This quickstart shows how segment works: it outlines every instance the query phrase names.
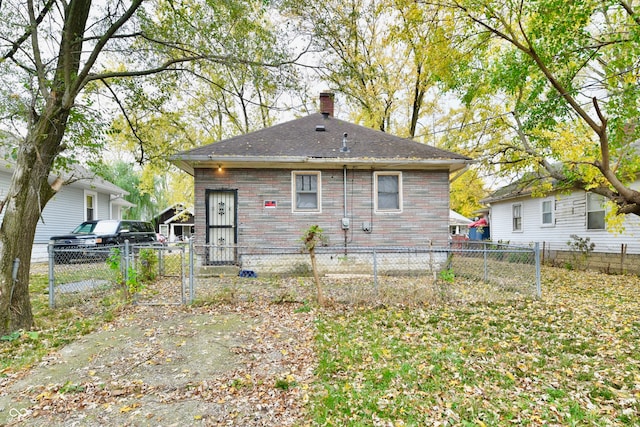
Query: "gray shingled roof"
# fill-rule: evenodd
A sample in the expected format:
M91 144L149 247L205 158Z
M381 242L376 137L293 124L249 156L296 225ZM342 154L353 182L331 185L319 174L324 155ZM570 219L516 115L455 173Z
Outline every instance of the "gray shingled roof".
M313 163L315 167L334 167L339 164L349 164L357 166L390 164L423 169L427 167L454 170L463 168L471 159L465 156L347 122L318 113L208 145L176 154L172 159L177 165L186 171L192 173L194 167L215 167L216 163L229 167L273 167L303 163ZM341 152L345 132L348 152Z

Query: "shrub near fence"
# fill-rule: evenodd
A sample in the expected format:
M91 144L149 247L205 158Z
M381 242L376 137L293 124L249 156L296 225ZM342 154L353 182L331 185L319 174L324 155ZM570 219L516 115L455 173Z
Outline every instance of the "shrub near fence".
M540 259L538 249L503 245L475 244L460 244L447 248L394 248L316 247L317 268L329 299L351 303L370 303L374 302L403 303L409 302L424 303L452 300L478 301L541 296L540 285ZM199 297L214 297L226 299L263 297L278 300L289 299L302 301L314 298L310 257L299 248L197 245L190 250L190 263L193 267L190 286ZM219 255L234 258L224 260Z

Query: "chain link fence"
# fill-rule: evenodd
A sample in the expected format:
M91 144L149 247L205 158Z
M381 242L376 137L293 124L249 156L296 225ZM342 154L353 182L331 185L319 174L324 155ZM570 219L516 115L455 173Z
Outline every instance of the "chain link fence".
M49 255L49 288L50 306L99 303L111 297L124 297L136 304L190 304L196 298L207 301L227 301L265 299L273 301L305 302L315 300L316 287L310 255L298 247L267 247L196 245L191 243L151 246L126 245L89 249L55 249L51 246ZM452 243L448 248L354 247L317 247L315 251L316 268L325 297L337 303L358 304L422 304L456 302L497 301L522 298L541 297L540 278L540 252L538 247L521 247L494 243L466 241Z
M495 286L499 291L504 291L508 294L514 292L541 298L541 264L540 249L537 243L531 247L525 247L485 241L464 241L450 244L448 255L450 261L448 267L456 276L474 281L478 281Z
M112 246L56 249L53 245L49 245L49 307L99 303L112 298L121 297L132 301L137 304L183 304L192 299L187 290L186 245L131 245L126 243Z
M452 301L492 301L519 298L541 297L540 280L540 257L538 247L521 247L481 242L460 242L445 248L414 248L318 247L315 251L315 262L325 296L334 301L353 304L391 304L440 303ZM299 248L192 245L190 253L191 272L190 287L198 298L224 300L265 298L282 301L308 301L314 298L315 286L310 255Z

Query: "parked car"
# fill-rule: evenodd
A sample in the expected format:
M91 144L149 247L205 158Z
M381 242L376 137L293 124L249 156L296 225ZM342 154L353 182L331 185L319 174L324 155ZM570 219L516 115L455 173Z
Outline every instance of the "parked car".
M155 230L152 224L148 222L131 220L95 220L84 222L78 226L69 234L54 236L50 237L50 245L53 246L55 261L62 262L74 259L93 258L107 258L109 247L122 244L128 240L131 245L154 245L158 244Z

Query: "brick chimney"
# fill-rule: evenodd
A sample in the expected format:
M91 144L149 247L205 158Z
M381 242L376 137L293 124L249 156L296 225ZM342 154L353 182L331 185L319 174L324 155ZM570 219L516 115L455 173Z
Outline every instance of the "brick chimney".
M320 112L324 115L330 117L334 117L334 93L330 92L320 92Z

